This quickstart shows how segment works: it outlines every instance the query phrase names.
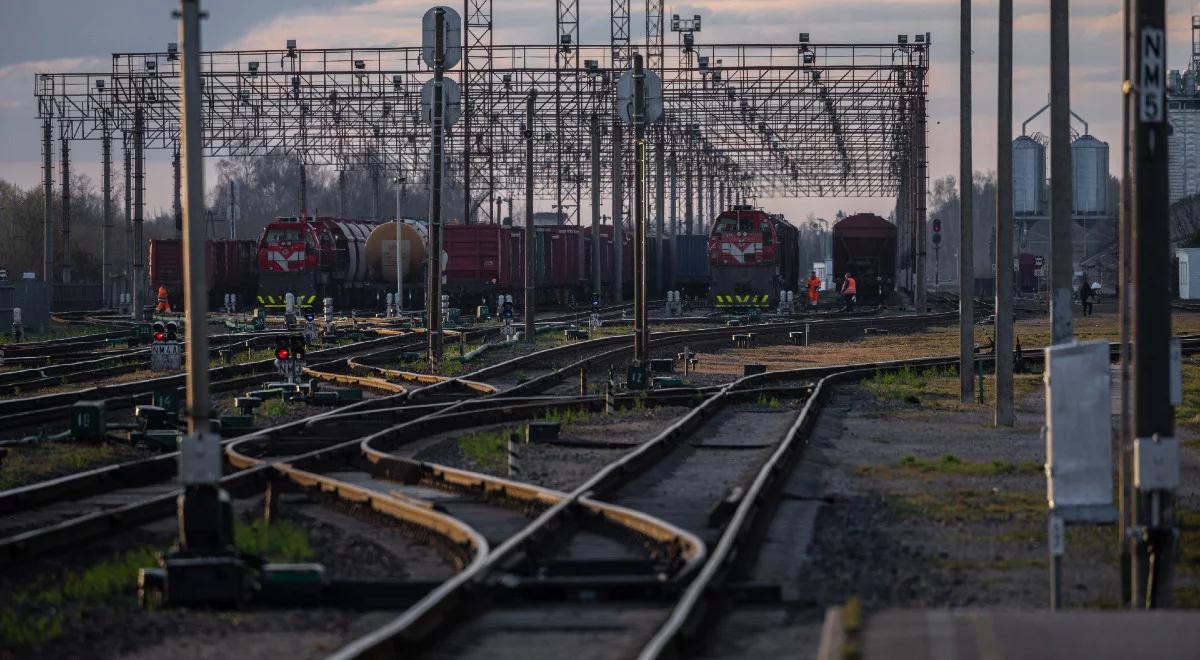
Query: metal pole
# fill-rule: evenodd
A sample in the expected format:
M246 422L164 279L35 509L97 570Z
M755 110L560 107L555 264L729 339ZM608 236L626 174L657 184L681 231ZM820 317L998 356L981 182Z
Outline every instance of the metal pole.
M590 134L591 190L591 266L592 294L598 297L602 294L601 267L600 200L601 196L600 161L600 118L598 112L591 115Z
M1072 282L1072 183L1073 177L1070 138L1070 120L1069 20L1068 0L1050 0L1050 69L1051 195L1050 241L1051 295L1050 305L1052 325L1051 343L1056 344L1069 342L1073 337L1071 304Z
M646 269L646 204L647 200L645 181L646 150L645 127L645 77L641 53L633 55L634 101L631 116L634 132L634 243L633 262L634 326L634 363L643 367L648 361L648 339L646 293L647 278Z
M1130 105L1127 101L1123 106L1123 126L1121 146L1122 168L1120 196L1118 251L1119 255L1118 291L1120 340L1120 418L1118 438L1118 543L1120 548L1121 582L1121 602L1127 606L1131 601L1132 555L1127 529L1130 521L1132 491L1129 468L1132 457L1132 428L1131 352L1130 347L1131 319L1130 256L1132 199L1130 193L1131 186L1130 121ZM1130 50L1137 47L1132 40L1132 26L1131 0L1124 0L1124 71L1123 80L1130 80Z
M706 215L704 199L705 181L705 166L702 155L696 161L696 174L695 178L696 190L696 206L697 210L696 219L696 228L699 233L706 234L705 227L708 216Z
M1164 0L1133 0L1132 77L1126 93L1130 106L1128 127L1131 143L1131 280L1136 289L1132 297L1133 437L1136 442L1174 441L1174 411L1170 395L1170 341L1171 335L1169 225L1162 220L1168 215L1168 164L1165 80L1167 44ZM1163 607L1171 605L1176 542L1174 532L1174 490L1136 489L1132 524L1136 541L1132 579L1132 602L1135 607Z
M306 167L304 163L300 163L299 168L299 196L301 217L304 218L308 217L307 190L307 182Z
M102 306L106 308L111 307L112 300L110 288L110 280L112 268L111 259L111 234L113 226L112 209L111 145L112 139L106 122L102 134L102 188L103 228L101 248L101 272Z
M346 217L346 175L344 170L338 170L338 177L337 185L338 195L338 211L339 217L344 218Z
M141 107L136 107L134 116L133 191L133 247L132 266L133 270L132 317L135 321L141 321L143 317L144 275L143 217L144 211L144 115Z
M966 404L973 401L974 343L974 260L972 126L972 46L971 25L972 15L971 0L962 0L960 11L960 163L959 172L960 186L959 279L960 317L959 322L960 341L959 350L960 401Z
M182 220L183 214L181 197L182 193L181 189L182 185L181 172L181 155L179 146L177 143L174 147L172 156L173 178L173 210L176 230L182 232L183 227Z
M221 538L220 534L212 535L206 519L189 525L189 520L197 514L196 506L202 506L219 519L221 509L218 482L221 476L220 437L210 430L209 373L209 347L207 328L208 296L206 288L203 159L203 135L199 62L200 54L199 0L180 0L181 23L179 40L182 52L181 69L183 89L181 101L183 177L187 180L182 201L185 325L187 348L185 355L188 432L181 449L181 477L185 487L180 506L182 546L193 549L209 540L208 547L213 550L223 549L221 543L210 543ZM195 526L209 533L198 538L190 533Z
M660 125L657 130L655 145L655 193L656 255L655 291L657 295L662 295L664 291L665 273L665 242L666 236L664 230L665 161L663 132L664 128Z
M375 219L379 218L379 185L380 173L377 165L371 164L371 188L372 192L371 199L371 218Z
M623 147L623 126L619 117L618 113L614 112L612 142L613 146L612 165L613 170L612 177L613 187L612 204L614 273L613 274L614 300L619 304L624 301L623 288L623 232L624 224L623 220L624 202L623 173L624 156Z
M53 154L52 127L51 120L49 116L43 123L43 195L44 245L43 280L46 284L48 293L53 299L54 263L53 229L54 225L53 210L53 167L52 160Z
M441 249L443 140L444 100L443 96L444 60L445 53L444 34L445 15L444 8L435 8L435 37L433 109L431 120L432 130L432 188L430 197L429 234L430 249L427 291L428 336L428 361L430 370L435 371L442 354L441 319Z
M132 199L132 153L130 135L128 131L123 131L124 206L126 252L125 257L125 277L128 291L132 297L133 283L133 252Z
M61 228L62 242L61 283L70 285L72 278L71 252L70 237L71 222L70 167L70 147L65 124L62 128L61 145L61 175L62 179L61 188Z
M669 161L670 171L670 234L673 238L679 234L678 209L678 166L676 153L673 145Z
M926 313L927 273L927 173L928 163L926 150L927 126L925 99L925 79L919 68L915 73L917 80L915 155L916 159L915 213L916 235L916 275L915 306L918 313Z
M395 194L396 210L395 226L396 246L396 280L397 284L396 295L396 308L398 313L403 310L403 271L401 262L403 257L401 223L401 182L397 182Z
M690 153L685 153L684 166L684 197L685 205L684 228L684 233L688 235L694 234L693 213L692 160L688 157ZM690 152L690 148L685 151Z
M995 352L996 398L993 422L998 426L1011 426L1014 421L1013 399L1012 326L1013 317L1012 302L1012 219L1012 74L1013 0L999 0L999 43L997 151L997 207L995 229Z
M526 111L525 144L526 149L525 158L525 224L524 247L524 338L526 342L532 343L536 342L535 314L535 226L533 218L534 126L534 116L536 100L536 90L531 90L527 98Z

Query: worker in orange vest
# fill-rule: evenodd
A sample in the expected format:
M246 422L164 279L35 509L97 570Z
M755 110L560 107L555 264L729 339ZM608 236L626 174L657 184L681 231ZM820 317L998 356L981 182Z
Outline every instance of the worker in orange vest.
M169 303L168 292L164 285L160 285L157 292L157 299L156 312L170 312L171 308Z
M810 271L810 274L806 281L808 300L810 306L814 308L817 307L820 287L822 283L821 279L817 277L815 271Z
M853 314L857 290L856 285L856 281L851 273L847 272L843 281L841 292L846 305L846 311Z

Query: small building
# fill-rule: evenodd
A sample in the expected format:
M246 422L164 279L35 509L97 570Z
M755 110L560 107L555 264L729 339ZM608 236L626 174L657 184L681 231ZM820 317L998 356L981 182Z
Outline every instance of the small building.
M1179 295L1181 299L1200 300L1200 248L1184 248L1177 250Z

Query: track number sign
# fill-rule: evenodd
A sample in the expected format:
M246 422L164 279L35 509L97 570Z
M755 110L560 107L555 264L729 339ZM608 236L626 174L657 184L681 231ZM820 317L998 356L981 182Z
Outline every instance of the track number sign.
M1165 36L1163 28L1147 28L1142 29L1140 38L1141 60L1139 74L1139 119L1143 122L1162 122L1165 117Z

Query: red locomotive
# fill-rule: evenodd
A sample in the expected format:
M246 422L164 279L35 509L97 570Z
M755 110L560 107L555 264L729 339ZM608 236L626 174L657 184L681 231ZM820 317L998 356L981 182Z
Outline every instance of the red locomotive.
M800 276L799 255L799 232L780 215L770 214L748 205L737 205L719 215L713 223L708 243L708 252L711 277L711 291L715 306L724 309L770 308L778 303L780 291L797 291Z

